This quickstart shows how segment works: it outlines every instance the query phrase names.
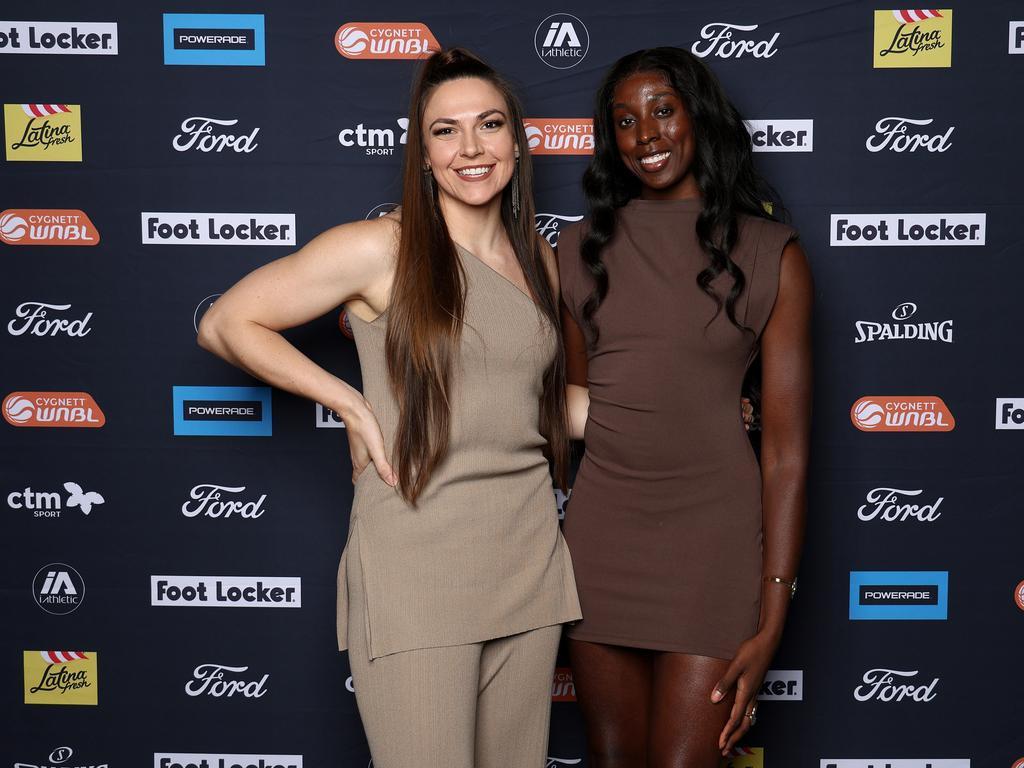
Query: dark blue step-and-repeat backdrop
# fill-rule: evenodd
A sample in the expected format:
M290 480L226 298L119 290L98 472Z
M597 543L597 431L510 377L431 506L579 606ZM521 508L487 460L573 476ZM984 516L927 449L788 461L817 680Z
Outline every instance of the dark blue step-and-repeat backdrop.
M610 62L639 47L678 44L713 66L749 123L757 161L787 205L813 266L816 283L816 396L807 544L787 633L763 689L759 722L726 764L738 768L980 768L1022 766L1020 645L1024 636L1021 486L1024 431L1024 366L1015 325L1024 277L1023 108L1024 8L1012 2L975 2L939 9L896 9L864 3L650 2L576 4L267 3L9 3L0 14L0 85L4 114L0 223L2 591L0 765L39 767L287 766L365 768L369 760L346 663L334 639L335 574L352 497L347 442L334 413L268 388L196 347L196 324L216 297L245 273L306 243L331 225L378 215L398 200L408 95L416 57L443 44L470 46L520 85L530 116L527 129L537 171L538 229L554 244L560 228L585 213L579 182L592 146L591 97ZM584 741L569 668L562 659L552 682L551 766L585 766ZM338 310L286 335L322 365L358 386L358 362Z

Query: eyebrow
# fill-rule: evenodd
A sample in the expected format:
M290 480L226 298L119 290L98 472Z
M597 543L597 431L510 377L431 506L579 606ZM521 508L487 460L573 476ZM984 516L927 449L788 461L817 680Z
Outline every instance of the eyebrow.
M487 110L477 115L476 119L479 121L495 114L499 114L507 120L508 118L502 110L494 108L494 109ZM453 125L457 125L458 121L452 118L436 118L427 128L431 128L438 123Z
M653 101L659 98L666 97L675 97L676 93L672 91L661 91L651 95L646 101ZM618 108L629 109L628 105L621 103L612 103L612 109Z

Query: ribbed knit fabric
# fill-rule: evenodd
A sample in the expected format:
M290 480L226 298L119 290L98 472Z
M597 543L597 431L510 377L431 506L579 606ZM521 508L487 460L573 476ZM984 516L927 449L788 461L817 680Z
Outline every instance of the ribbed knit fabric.
M539 424L542 376L556 349L554 330L528 295L467 251L458 248L468 283L459 361L452 373L451 426L448 452L413 508L369 466L357 479L348 539L338 572L337 626L339 650L347 649L349 632L364 631L370 659L406 650L473 643L579 619L581 615L568 550L559 530L555 502ZM379 422L391 456L399 408L390 390L385 359L386 312L369 324L350 314L363 380L363 391ZM350 572L361 568L365 620L360 627L348 622Z

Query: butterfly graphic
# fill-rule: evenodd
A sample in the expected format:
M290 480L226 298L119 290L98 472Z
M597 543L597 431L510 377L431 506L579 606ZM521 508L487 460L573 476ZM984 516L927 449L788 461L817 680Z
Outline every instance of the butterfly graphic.
M94 504L102 504L105 500L103 496L96 492L84 492L81 486L73 482L65 482L64 487L70 495L67 501L68 508L79 506L84 514L88 515L91 511Z

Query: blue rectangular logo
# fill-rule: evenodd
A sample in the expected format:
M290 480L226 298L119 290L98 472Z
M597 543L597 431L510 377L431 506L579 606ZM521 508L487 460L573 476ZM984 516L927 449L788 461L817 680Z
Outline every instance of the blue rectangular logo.
M850 576L849 619L854 620L946 620L948 601L948 571L914 571L888 572L884 571L851 571Z
M264 14L164 13L163 17L164 65L179 65L265 66Z
M222 436L270 436L272 431L271 389L267 387L235 387L173 386L173 422L175 435Z

